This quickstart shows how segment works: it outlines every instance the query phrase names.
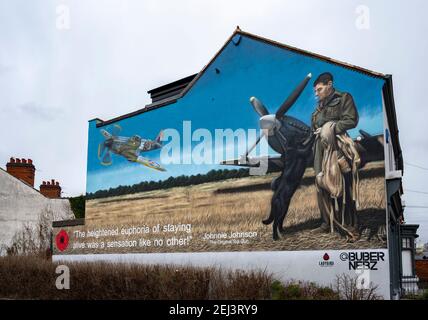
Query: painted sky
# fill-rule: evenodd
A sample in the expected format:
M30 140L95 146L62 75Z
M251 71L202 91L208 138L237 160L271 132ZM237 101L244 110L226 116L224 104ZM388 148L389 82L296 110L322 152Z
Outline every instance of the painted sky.
M245 129L258 129L258 116L249 103L249 97L255 96L265 103L271 113L274 113L295 87L308 73L312 73L313 77L299 98L287 114L301 120L310 126L310 119L316 104L313 88L313 83L319 74L327 71L333 73L335 88L352 94L358 111L361 116L357 127L349 132L354 139L358 134L358 130L362 129L374 135L383 133L383 122L381 90L384 80L372 77L317 59L295 53L242 35L238 46L230 41L222 52L213 62L185 96L172 105L165 106L115 123L123 128L119 135L128 136L136 135L153 140L161 129L175 128L179 134L182 153L189 153L200 141L193 142L189 151L184 149L184 121L191 121L192 131L200 128L208 130L213 138L212 145L212 152L214 156L215 142L215 129ZM99 129L91 121L89 131L87 193L124 185L132 185L139 182L164 180L171 176L188 175L207 172L212 169L225 169L214 161L212 165L173 164L165 165L159 159L159 151L148 152L143 155L161 163L168 171L159 172L128 161L122 156L113 155L113 163L109 166L103 166L98 158L98 145L104 141ZM238 153L237 147L238 141L234 141L236 151L232 158L236 158L242 155ZM114 125L109 125L106 130L112 130Z

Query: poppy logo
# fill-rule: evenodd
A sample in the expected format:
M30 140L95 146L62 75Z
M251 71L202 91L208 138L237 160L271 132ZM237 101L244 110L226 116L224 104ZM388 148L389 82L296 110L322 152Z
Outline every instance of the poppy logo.
M330 257L328 253L325 253L322 257L322 261L319 261L319 266L322 267L330 267L334 266L334 261L332 261L331 262Z
M69 242L69 238L68 234L65 230L61 230L56 236L55 241L56 239L56 244L57 248L61 251L64 251L68 246Z

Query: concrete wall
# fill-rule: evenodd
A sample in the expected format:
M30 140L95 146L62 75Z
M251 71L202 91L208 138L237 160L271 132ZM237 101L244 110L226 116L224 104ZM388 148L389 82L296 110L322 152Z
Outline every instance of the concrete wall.
M31 224L35 226L39 220L40 215L47 213L50 221L55 220L62 220L74 218L68 199L48 199L33 188L7 173L6 171L0 169L0 255L4 253L4 247L8 247L11 243L13 236L23 228L24 224Z
M338 276L346 275L357 280L357 285L361 285L361 288L368 288L371 284L377 286L376 293L386 299L390 299L389 268L388 253L387 249L374 249L372 250L338 250L316 251L267 251L241 252L209 252L187 253L163 253L93 254L71 255L53 255L53 261L65 264L72 262L93 262L97 261L136 264L152 264L186 266L203 267L215 267L225 270L244 270L249 271L253 270L262 271L272 275L276 279L283 281L308 281L327 286L334 285ZM374 270L351 270L347 257L358 252L373 254L382 253L385 258L376 261L376 265L371 264ZM328 253L330 265L324 265L323 256Z

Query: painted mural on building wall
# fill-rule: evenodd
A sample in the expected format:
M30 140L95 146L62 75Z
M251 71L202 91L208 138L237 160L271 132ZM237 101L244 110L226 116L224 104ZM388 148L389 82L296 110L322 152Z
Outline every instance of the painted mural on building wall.
M62 230L67 234L67 245L60 250L65 253L256 251L277 250L371 249L386 248L382 88L384 80L243 36L237 41L233 38L197 79L188 92L174 103L135 115L107 125L97 125L95 120L90 122L89 129L86 216L85 225Z

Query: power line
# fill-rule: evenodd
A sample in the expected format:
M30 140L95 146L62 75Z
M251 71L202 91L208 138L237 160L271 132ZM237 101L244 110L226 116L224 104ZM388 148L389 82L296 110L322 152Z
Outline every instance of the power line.
M405 192L410 192L422 194L427 194L428 196L428 192L415 190L408 189L404 189Z
M406 165L417 168L428 171L428 168L413 164L406 162L405 163Z
M428 206L418 206L406 205L405 208L428 208Z

